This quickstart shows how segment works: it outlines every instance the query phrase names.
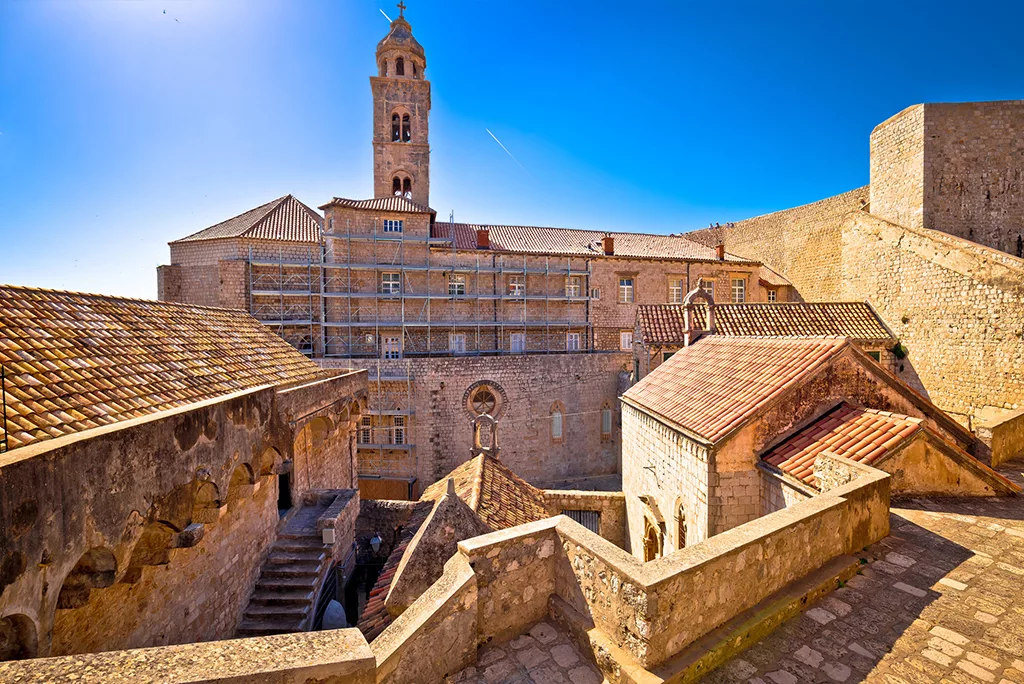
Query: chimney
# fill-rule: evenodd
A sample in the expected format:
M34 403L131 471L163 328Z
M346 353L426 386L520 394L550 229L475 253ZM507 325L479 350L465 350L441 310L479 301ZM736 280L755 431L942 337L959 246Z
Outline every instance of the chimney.
M610 233L606 233L603 238L603 251L606 256L610 256L614 255L614 238Z
M716 258L720 261L725 261L725 243L718 243L716 246Z
M489 234L489 229L486 225L481 227L476 230L477 240L477 249L490 249Z

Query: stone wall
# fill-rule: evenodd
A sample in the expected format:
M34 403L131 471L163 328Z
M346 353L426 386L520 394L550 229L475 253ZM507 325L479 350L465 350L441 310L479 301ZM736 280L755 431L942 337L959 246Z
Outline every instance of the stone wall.
M869 188L865 186L839 195L790 209L772 213L722 226L716 233L724 237L727 250L731 253L759 261L783 275L792 282L796 291L793 298L800 301L835 301L841 298L841 265L842 235L840 227L842 217L852 211L858 210L869 200ZM694 239L701 241L709 229L695 232Z
M565 511L594 511L600 515L598 533L604 538L620 547L625 548L626 511L624 494L620 492L569 490L556 490L548 489L543 492L548 511L553 516L565 514Z
M816 494L812 488L788 478L782 473L763 463L758 463L758 469L760 480L761 515L767 515L807 500Z
M910 352L903 365L906 380L923 388L933 402L969 427L1024 406L1024 260L935 231L902 227L861 211L847 218L843 227L843 298L868 300Z
M676 542L680 536L678 510L685 513L686 534L685 545L690 546L706 539L712 534L709 516L709 486L712 481L709 445L687 438L673 428L628 404L623 403L623 454L645 455L645 461L635 457L623 459L622 468L623 491L626 499L627 531L626 550L642 559L645 524L644 504L639 497L649 497L663 508L661 512L666 534L666 552L680 547Z
M895 115L877 126L872 132L870 138L870 210L874 214L901 225L922 227L923 223L925 145L924 122L924 105L915 105Z
M616 473L619 468L619 425L617 406L620 372L628 362L628 354L555 354L499 357L452 357L372 361L350 360L323 360L322 365L349 364L371 368L371 374L411 376L411 406L403 382L386 383L382 391L370 380L371 392L392 392L396 408L414 409L414 415L408 416L407 448L379 454L376 450L359 450L359 473L364 474L417 478L420 491L470 458L472 443L472 416L468 403L470 390L484 383L492 388L497 398L500 459L522 478L539 486L551 481ZM563 440L557 441L551 437L551 409L557 404L563 413ZM601 411L608 406L614 413L612 434L604 439L601 433Z
M983 422L976 426L976 432L978 436L990 449L992 466L996 467L1005 462L1024 456L1024 408L1002 414L996 418Z

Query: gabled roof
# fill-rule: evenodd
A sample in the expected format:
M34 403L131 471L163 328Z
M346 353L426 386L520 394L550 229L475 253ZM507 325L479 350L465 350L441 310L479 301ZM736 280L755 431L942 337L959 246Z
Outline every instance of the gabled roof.
M922 419L883 411L861 408L842 402L824 415L767 451L761 456L764 461L808 484L818 486L812 471L816 458L826 451L867 465L871 465L902 447L921 430L926 430Z
M427 488L421 496L421 501L435 501L445 496L448 479L454 480L456 494L493 530L499 530L530 522L538 521L550 517L546 508L542 491L521 479L498 459L487 455L479 455L461 465Z
M706 336L690 347L684 347L622 395L624 400L673 423L713 443L718 441L775 398L836 356L851 343L844 338L832 339L761 338L717 336Z
M895 340L871 306L865 302L802 302L798 303L727 303L715 305L715 334L728 336L847 337L859 342L876 342L892 344ZM684 317L685 307L680 304L640 305L637 310L637 321L642 341L648 344L683 344L685 328ZM694 313L702 326L706 320L706 305L698 304Z
M356 209L390 212L407 213L427 213L432 214L437 213L430 208L412 201L403 196L393 195L378 198L359 200L335 197L329 202L318 208L322 210L334 206Z
M490 249L494 251L527 254L566 256L600 256L604 255L602 239L609 232L547 227L445 223L439 222L432 225L432 238L454 238L458 249L473 250L477 248L477 230L486 228L489 232ZM614 242L614 256L624 258L645 258L669 260L717 261L715 248L702 245L679 236L616 232L611 232ZM735 264L756 264L728 253L725 261Z
M298 242L319 243L321 238L321 217L313 210L289 194L255 208L184 238L174 241L170 244L229 238L246 238Z
M0 285L0 361L6 372L7 428L11 448L94 428L264 385L311 379L321 374L320 368L250 315L240 311L86 294Z

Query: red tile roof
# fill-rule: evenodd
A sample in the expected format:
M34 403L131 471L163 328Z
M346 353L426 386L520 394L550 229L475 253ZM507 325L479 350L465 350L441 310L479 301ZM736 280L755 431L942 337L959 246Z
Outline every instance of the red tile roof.
M725 303L715 305L716 334L730 336L847 337L860 342L879 342L892 345L894 339L872 307L865 302L803 302L799 303ZM684 339L684 306L679 304L639 305L637 311L637 320L642 340L649 344L682 344ZM695 312L696 319L702 327L706 319L706 307L701 303Z
M321 239L321 216L291 195L286 195L191 235L173 242L170 244L218 239L243 237L247 238L295 242L319 243Z
M782 275L763 265L760 265L758 275L759 281L769 287L775 287L790 286L793 284Z
M626 392L623 398L651 413L673 422L711 442L717 442L771 401L841 352L850 342L844 338L832 339L761 338L718 336L708 336L679 351Z
M810 485L818 486L813 473L813 465L818 456L825 452L844 457L867 465L871 465L902 447L921 430L926 429L919 418L862 408L844 402L764 453L761 459Z
M607 233L600 231L544 227L447 223L437 222L432 226L432 236L438 238L451 238L453 231L457 249L475 250L477 246L477 229L488 228L491 250L514 253L565 256L599 256L604 254L602 239ZM717 261L715 247L708 247L678 236L617 232L613 232L615 256L623 258L651 258L668 260ZM726 260L734 264L751 264L755 263L727 253Z
M430 208L414 202L402 196L395 195L378 198L359 200L335 197L329 202L318 207L322 210L334 206L358 209L389 212L412 213L437 213Z
M0 361L6 372L7 428L11 448L146 415L262 385L310 379L322 374L320 368L246 312L114 297L0 285Z
M396 573L402 558L413 538L423 524L433 508L432 503L420 502L414 508L409 518L402 527L398 541L386 560L358 619L356 627L360 630L368 642L376 638L394 619L384 605L390 589L391 583Z
M485 524L493 530L499 530L526 523L545 519L549 517L544 500L543 492L520 478L497 458L481 455L464 463L427 488L421 497L422 501L435 501L445 496L448 479L453 479L457 495L482 518Z

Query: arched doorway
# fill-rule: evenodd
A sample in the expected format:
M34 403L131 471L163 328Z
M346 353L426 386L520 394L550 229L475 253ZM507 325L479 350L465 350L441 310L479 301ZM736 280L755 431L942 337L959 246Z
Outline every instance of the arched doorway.
M28 616L21 614L14 614L0 618L0 662L11 660L17 660L35 657L37 650L37 631L33 622Z

